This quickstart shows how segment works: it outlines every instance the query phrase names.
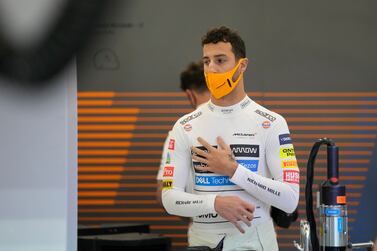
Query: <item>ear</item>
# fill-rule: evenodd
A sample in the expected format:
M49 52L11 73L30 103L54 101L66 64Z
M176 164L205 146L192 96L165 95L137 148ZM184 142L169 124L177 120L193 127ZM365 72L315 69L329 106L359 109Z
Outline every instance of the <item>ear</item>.
M241 72L245 72L247 68L249 60L246 58L242 59L242 60L240 64L240 68L239 66Z
M190 103L193 108L196 108L197 103L197 99L195 94L192 90L188 89L186 89L185 92Z

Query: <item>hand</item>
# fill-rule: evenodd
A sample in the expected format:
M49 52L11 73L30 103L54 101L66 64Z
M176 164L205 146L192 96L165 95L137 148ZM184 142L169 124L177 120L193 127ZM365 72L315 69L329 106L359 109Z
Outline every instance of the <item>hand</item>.
M202 144L207 150L207 152L195 147L191 147L192 152L193 150L192 158L197 161L207 165L205 166L197 166L196 168L202 171L209 171L214 173L226 175L232 177L237 168L238 164L235 159L232 151L230 147L225 143L221 137L217 137L218 148L215 148L199 136L198 142ZM198 155L203 156L199 157Z
M253 218L253 214L256 207L244 201L237 196L216 196L215 203L215 211L225 219L230 221L241 233L246 232L241 227L237 221L242 221L249 226L251 226L251 222Z

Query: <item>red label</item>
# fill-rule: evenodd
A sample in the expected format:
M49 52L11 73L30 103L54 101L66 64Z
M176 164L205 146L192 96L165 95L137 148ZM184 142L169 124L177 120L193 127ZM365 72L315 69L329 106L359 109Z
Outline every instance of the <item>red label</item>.
M175 140L174 139L170 139L169 142L168 149L170 150L174 150L175 144Z
M166 166L165 168L164 166L163 177L172 177L174 174L174 167L170 166Z
M299 171L295 170L284 170L283 173L283 178L284 182L295 183L295 184L299 184Z
M340 204L345 204L346 202L346 196L337 196L336 199L337 203Z

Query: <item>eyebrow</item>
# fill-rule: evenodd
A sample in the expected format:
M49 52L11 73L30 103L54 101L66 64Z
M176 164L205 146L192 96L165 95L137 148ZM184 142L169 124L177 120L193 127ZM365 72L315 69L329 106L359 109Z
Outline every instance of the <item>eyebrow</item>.
M214 55L214 58L224 57L225 55L225 57L228 55L224 54L216 54L218 55ZM208 59L209 57L208 56L204 56L203 59Z

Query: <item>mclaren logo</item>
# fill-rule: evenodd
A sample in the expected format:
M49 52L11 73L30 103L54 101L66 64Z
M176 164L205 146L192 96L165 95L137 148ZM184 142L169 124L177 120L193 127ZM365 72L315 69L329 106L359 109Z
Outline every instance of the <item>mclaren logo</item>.
M232 150L236 158L237 157L259 157L259 145L249 145L233 144L235 145L230 145L230 147Z
M256 135L256 133L235 133L231 136L240 137L255 137Z
M254 111L256 112L254 113L256 113L264 117L270 121L273 122L277 119L275 117L269 114L258 109Z
M183 125L192 120L200 116L201 114L202 116L202 112L200 110L199 112L192 114L188 116L181 121L180 122L181 125Z

